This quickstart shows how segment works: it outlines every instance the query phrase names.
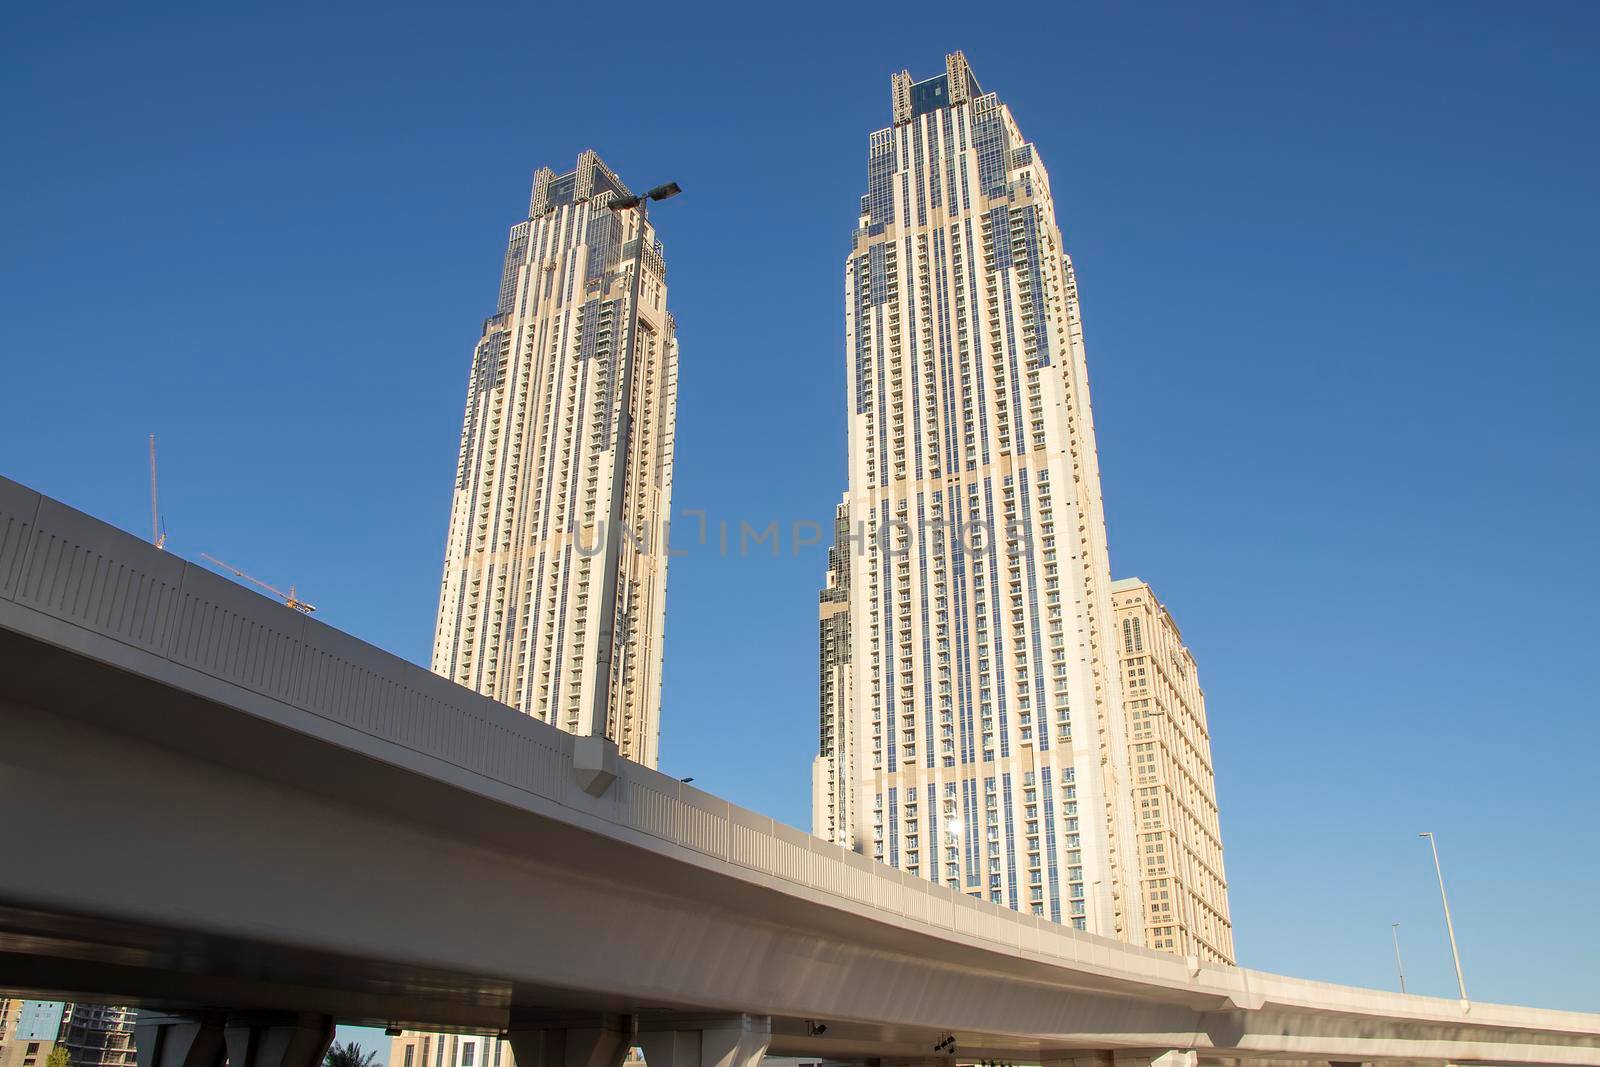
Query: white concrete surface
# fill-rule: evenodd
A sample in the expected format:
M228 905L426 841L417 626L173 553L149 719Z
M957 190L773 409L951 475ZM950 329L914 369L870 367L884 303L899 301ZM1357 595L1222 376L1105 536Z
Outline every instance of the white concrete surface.
M1194 1051L1204 1061L1600 1064L1600 1016L1355 989L1182 959L1072 931L903 874L625 760L600 796L585 792L574 773L574 739L3 478L0 485L0 809L15 813L13 846L36 862L0 866L0 987L182 1007L326 1012L345 1022L503 1029L513 1012L636 1014L640 1032L667 1032L694 1015L770 1017L772 1053L929 1060L944 1033L956 1035L958 1058L1035 1062L1122 1051ZM113 812L118 832L83 840Z

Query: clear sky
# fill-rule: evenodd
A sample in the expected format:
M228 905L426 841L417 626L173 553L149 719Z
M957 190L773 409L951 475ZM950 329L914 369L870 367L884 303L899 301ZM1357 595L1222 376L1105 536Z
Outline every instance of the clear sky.
M1151 581L1196 653L1208 699L1238 954L1247 965L1327 980L1392 987L1391 922L1400 925L1412 990L1455 995L1432 864L1418 830L1438 832L1470 991L1477 998L1600 1010L1594 621L1597 475L1600 7L1593 4L1085 5L591 5L415 5L11 4L1 16L0 472L136 532L147 529L145 434L160 434L163 505L174 551L217 555L316 602L321 619L426 664L470 351L495 298L506 231L526 210L530 173L593 146L636 188L675 178L686 193L657 210L682 345L675 510L707 512L714 541L670 566L662 768L737 802L805 827L816 732L816 600L823 550L790 551L788 523L826 519L844 483L843 259L865 181L868 132L890 123L889 72L929 76L959 47L1041 150L1080 277L1114 572ZM739 520L786 526L781 556L737 554ZM715 522L734 528L731 556L715 551Z

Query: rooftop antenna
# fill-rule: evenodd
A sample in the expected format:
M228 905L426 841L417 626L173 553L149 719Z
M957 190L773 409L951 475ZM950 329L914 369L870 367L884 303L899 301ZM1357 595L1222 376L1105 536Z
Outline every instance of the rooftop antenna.
M150 488L151 522L151 542L157 549L163 549L167 539L167 535L159 516L156 434L151 433L148 440Z

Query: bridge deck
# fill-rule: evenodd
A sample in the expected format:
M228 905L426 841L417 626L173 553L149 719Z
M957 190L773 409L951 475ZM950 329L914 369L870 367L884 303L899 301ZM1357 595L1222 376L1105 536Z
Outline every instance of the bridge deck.
M598 799L577 787L572 738L3 478L0 485L0 809L19 812L14 863L0 868L0 986L173 1005L331 1010L350 1021L498 1029L512 1007L641 1013L740 1011L774 1016L774 1051L833 1056L926 1056L944 1031L957 1032L962 1056L1021 1059L1077 1049L1196 1048L1208 1059L1600 1064L1600 1016L1407 996L1203 964L1081 933L893 870L645 768L623 762L617 782ZM826 1037L809 1036L806 1020L828 1021Z

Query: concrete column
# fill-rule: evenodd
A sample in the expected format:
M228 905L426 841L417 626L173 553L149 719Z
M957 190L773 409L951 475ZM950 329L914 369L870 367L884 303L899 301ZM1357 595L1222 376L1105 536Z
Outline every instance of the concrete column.
M1192 1050L1116 1050L1112 1052L1079 1051L1052 1054L1046 1053L1041 1056L1041 1067L1198 1067L1198 1053Z
M514 1019L507 1035L518 1067L620 1067L632 1046L631 1024L627 1016L598 1016L570 1020L537 1022Z
M649 1067L757 1067L771 1040L771 1017L742 1014L724 1017L672 1020L672 1030L640 1030L638 1041Z
M158 1012L140 1011L135 1019L135 1042L138 1067L221 1067L226 1057L223 1017L221 1013L172 1014Z
M334 1021L331 1016L313 1014L272 1013L259 1015L230 1015L227 1021L226 1032L228 1067L321 1067L334 1035Z
M1118 1050L1113 1053L1114 1067L1198 1067L1198 1052L1191 1050L1154 1050L1126 1051Z

